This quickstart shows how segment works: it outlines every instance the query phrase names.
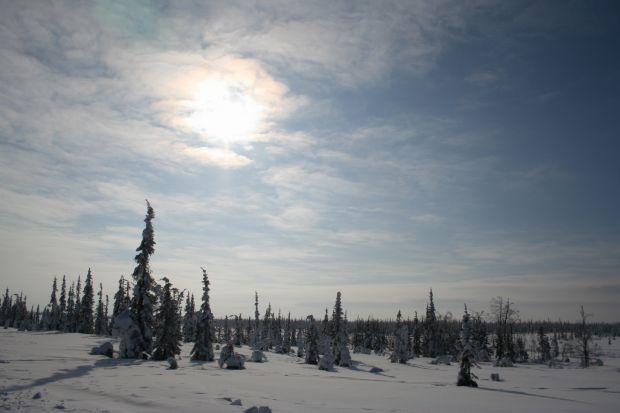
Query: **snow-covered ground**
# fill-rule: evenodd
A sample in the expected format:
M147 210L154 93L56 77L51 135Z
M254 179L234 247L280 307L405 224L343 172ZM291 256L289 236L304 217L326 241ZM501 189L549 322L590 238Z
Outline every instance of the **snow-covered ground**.
M620 356L620 340L599 343L603 353L604 366L583 369L573 366L557 369L541 365L522 365L512 368L496 368L485 362L475 372L479 377L477 389L456 387L458 365L433 365L425 358L412 360L406 365L391 364L384 356L353 354L354 368L338 368L332 372L319 371L316 366L305 365L295 357L266 353L268 361L264 363L246 362L246 370L227 370L218 368L217 362L190 362L188 355L191 345L185 345L178 370L168 370L165 362L110 359L87 354L92 347L106 340L95 336L46 332L19 332L9 329L0 331L0 410L9 411L142 412L243 412L253 406L269 406L273 412L456 412L614 412L620 404ZM490 373L499 373L503 381L490 381ZM369 372L374 366L384 370L378 373ZM241 406L230 405L236 398L242 402ZM245 347L239 351L249 356L249 350Z

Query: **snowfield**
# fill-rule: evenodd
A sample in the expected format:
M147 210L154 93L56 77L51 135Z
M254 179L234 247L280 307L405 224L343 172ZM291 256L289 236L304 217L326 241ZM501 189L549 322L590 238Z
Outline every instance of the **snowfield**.
M620 341L599 341L604 365L585 369L570 364L561 369L531 364L508 368L497 368L484 362L475 372L480 388L462 388L455 385L459 365L431 365L430 359L420 358L409 361L407 365L391 364L386 356L352 354L354 364L353 368L337 368L331 372L322 371L294 357L266 352L268 361L264 363L246 362L244 371L220 369L216 362L191 362L189 358L190 344L184 345L178 370L169 370L167 362L112 359L88 354L91 348L108 340L96 336L47 332L18 332L12 328L0 331L0 410L26 412L54 411L87 412L243 412L254 406L267 406L274 412L433 412L614 412L620 404L620 357ZM502 381L490 381L490 373L499 373ZM250 349L244 346L239 352L249 357ZM374 367L384 370L377 373L370 372ZM239 398L241 406L230 404ZM119 344L113 340L116 351Z

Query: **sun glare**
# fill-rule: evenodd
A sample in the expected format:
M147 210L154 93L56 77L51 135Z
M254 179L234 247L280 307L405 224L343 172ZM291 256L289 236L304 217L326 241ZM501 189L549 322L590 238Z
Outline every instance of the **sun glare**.
M242 144L251 140L251 136L259 131L262 120L262 107L251 95L225 81L211 80L204 80L198 83L191 105L190 112L187 122L191 128L203 134L208 138L219 141L228 146L232 144Z

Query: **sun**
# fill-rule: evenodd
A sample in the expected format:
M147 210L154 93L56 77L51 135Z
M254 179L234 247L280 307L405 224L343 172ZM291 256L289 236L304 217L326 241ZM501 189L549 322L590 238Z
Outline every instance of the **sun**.
M208 79L196 83L192 99L189 104L187 122L189 127L203 135L208 139L229 146L235 144L243 144L252 140L252 136L258 132L263 121L263 109L252 95L242 88L224 80Z

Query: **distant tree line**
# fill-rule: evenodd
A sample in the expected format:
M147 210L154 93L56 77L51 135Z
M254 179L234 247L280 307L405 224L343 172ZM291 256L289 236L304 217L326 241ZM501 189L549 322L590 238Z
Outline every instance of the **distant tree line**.
M329 370L336 366L351 367L350 350L356 353L387 355L392 362L403 364L416 357L461 361L459 380L469 385L474 384L469 367L471 362L494 360L499 366L534 360L547 363L578 356L585 368L589 365L595 351L590 344L593 335L615 340L620 330L620 323L590 322L582 306L580 322L550 321L521 321L514 303L500 296L492 300L490 313L469 312L466 305L461 319L454 318L450 312L443 315L438 312L431 288L424 314L405 318L399 309L395 319L358 318L350 322L343 307L341 292L337 292L331 315L326 307L324 317L317 319L312 315L299 319L274 311L269 302L261 318L258 292L254 294L254 317L235 314L215 319L210 307L210 283L206 269L202 269L203 294L198 308L193 295L174 288L167 276L156 282L151 273L149 261L155 250L153 225L154 211L148 202L142 239L135 257L136 265L131 278L120 277L111 310L101 282L95 292L94 274L89 268L83 281L80 276L69 284L66 276L53 278L49 303L42 309L38 306L28 308L27 297L22 294L11 294L8 287L0 298L0 325L25 330L74 332L104 336L114 335L120 337L119 356L125 358L147 358L163 360L180 355L181 342L194 343L190 354L193 360L214 361L214 346L227 345L230 353L232 348L247 345L260 354L266 351L302 357L306 363L318 365L322 369Z

